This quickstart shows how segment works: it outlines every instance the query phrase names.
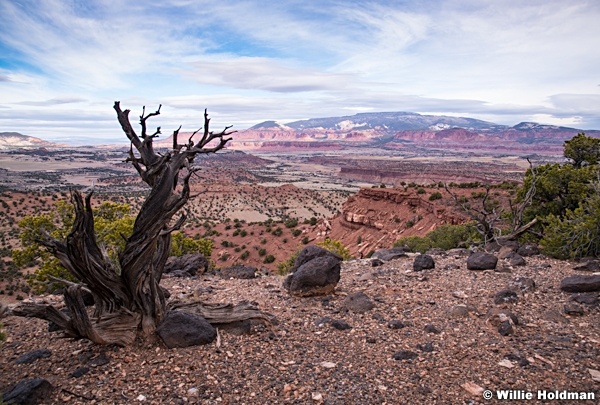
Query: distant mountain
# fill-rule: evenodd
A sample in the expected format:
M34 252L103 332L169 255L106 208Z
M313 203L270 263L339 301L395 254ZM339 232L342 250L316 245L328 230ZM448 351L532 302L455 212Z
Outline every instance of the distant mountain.
M35 148L54 147L58 147L62 145L60 145L45 141L39 138L29 136L25 135L15 132L0 132L0 150L5 150L25 148Z
M440 130L454 127L458 127L466 129L489 130L499 130L507 127L505 126L470 118L428 115L406 112L380 112L378 113L361 113L350 116L310 119L292 122L286 125L297 130L310 129L351 130L361 130L376 129L390 131L414 130L427 129Z
M264 122L263 122L253 126L253 127L249 128L249 130L259 130L268 129L283 130L287 130L291 129L290 127L283 125L280 124L275 121L266 121Z

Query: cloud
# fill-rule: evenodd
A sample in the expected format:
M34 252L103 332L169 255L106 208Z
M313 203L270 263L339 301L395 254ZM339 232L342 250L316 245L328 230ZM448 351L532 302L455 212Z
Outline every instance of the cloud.
M54 98L46 100L40 101L24 101L16 103L17 104L29 106L52 106L64 104L78 103L87 101L86 99L78 97L66 97L62 98Z

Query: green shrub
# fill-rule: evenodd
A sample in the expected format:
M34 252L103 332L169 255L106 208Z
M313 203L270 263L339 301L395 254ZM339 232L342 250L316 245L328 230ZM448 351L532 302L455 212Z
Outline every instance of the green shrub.
M409 249L410 251L415 252L425 253L427 250L431 249L431 241L426 237L411 236L407 237L404 237L398 240L394 243L394 247L404 247Z
M298 224L298 220L294 218L291 218L286 221L284 225L288 228L293 228L297 226Z
M324 241L317 243L317 245L326 249L340 256L344 261L350 259L350 254L348 250L340 241L331 239L327 237Z
M263 263L268 264L273 263L275 261L275 257L273 255L269 254L270 255L265 256Z
M424 188L420 187L417 190L417 194L425 194L426 192L426 190Z
M266 249L259 249L258 253L261 257L266 255Z
M294 237L295 237L299 236L302 232L303 231L299 229L295 229L292 233Z
M299 248L286 260L277 264L278 272L279 275L284 275L288 274L291 269L292 269L297 258L300 252Z
M433 201L438 200L443 198L442 194L439 192L433 192L429 197L429 201Z

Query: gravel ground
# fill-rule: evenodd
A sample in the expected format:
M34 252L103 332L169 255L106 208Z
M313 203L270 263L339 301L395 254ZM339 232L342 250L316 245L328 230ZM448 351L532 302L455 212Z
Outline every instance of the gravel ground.
M0 390L4 391L25 378L44 377L55 387L42 404L115 404L136 403L161 404L261 404L265 403L300 404L468 404L499 403L496 390L519 390L533 393L533 399L524 403L599 404L600 384L593 372L600 369L600 311L597 305L575 304L571 294L560 292L560 279L575 273L572 264L538 256L527 258L527 265L513 268L499 264L506 272L467 270L465 257L434 255L436 269L413 272L413 257L396 259L374 268L367 259L344 262L340 282L333 296L313 298L292 298L281 287L284 277L272 275L249 280L225 280L210 275L191 279L166 278L163 282L175 298L185 300L195 296L207 302L255 301L260 308L275 315L280 323L274 326L254 325L250 334L239 335L220 330L220 344L169 350L157 339L138 343L131 347L98 346L82 340L75 341L50 332L44 321L10 317L3 320L8 340L0 348ZM494 296L518 276L534 279L536 289L519 293L515 303L494 304ZM594 393L597 399L584 401L538 399L538 390ZM361 314L347 309L345 298L360 291L370 298L375 307ZM52 355L29 364L16 364L17 357L37 349L49 349ZM514 313L517 323L506 337L499 332L500 313ZM495 398L483 400L482 389L491 389ZM565 305L575 308L578 315L565 314ZM76 378L72 373L86 371Z

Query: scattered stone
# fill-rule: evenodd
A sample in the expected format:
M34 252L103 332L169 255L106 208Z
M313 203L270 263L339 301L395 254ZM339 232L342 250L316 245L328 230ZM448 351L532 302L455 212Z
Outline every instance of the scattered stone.
M464 248L455 248L451 249L446 252L448 256L459 257L465 257L469 256L472 252L471 250Z
M472 270L494 270L497 264L498 258L494 255L489 253L483 252L475 252L469 256L467 260L467 269Z
M47 349L39 349L24 354L18 357L15 361L16 364L30 364L34 362L39 359L51 357L51 351Z
M340 330L347 330L352 329L352 326L350 325L346 322L342 320L334 320L330 323L333 328Z
M401 350L393 355L392 358L395 360L412 360L418 357L418 354L414 352L406 350Z
M593 381L600 382L600 371L592 369L588 369L588 373L589 372L591 376Z
M7 404L13 404L34 405L46 399L50 394L53 388L48 380L41 378L34 378L21 381L2 395L3 402Z
M200 274L204 274L209 269L209 261L200 253L193 254L188 254L178 257L172 256L167 261L164 268L164 275L177 271L179 272L175 274L179 274L183 275L187 273L189 278L190 277Z
M524 266L527 264L525 259L520 255L515 253L510 259L509 261L510 265L518 267L519 266Z
M528 277L520 276L515 278L509 282L507 287L512 290L517 291L525 292L534 290L536 286L535 281Z
M384 263L381 259L375 258L373 260L372 258L370 262L372 267L378 267L384 264Z
M331 322L332 320L332 319L328 317L325 317L318 319L315 321L315 325L319 327L323 325Z
M495 294L494 298L494 302L496 305L510 303L514 303L518 301L518 296L516 292L510 289L504 289Z
M416 345L417 349L421 350L423 352L432 352L434 351L434 347L432 342L429 342L423 345L419 344Z
M448 315L453 318L461 318L469 316L469 308L466 306L468 305L460 304L454 306L448 311Z
M157 329L157 333L168 348L183 347L208 344L212 342L216 337L216 329L202 317L198 315L181 311L170 311Z
M527 257L534 256L539 254L539 250L537 246L535 245L528 244L522 246L517 249L517 253L523 257Z
M481 398L484 391L484 388L478 385L473 382L467 382L463 384L460 386L472 395Z
M406 253L407 249L400 247L395 248L387 249L382 249L375 252L371 257L373 259L378 259L384 262L390 261L395 259L409 256Z
M432 269L435 268L435 263L433 259L430 255L426 254L422 254L415 257L413 264L413 270L417 272L428 269Z
M401 329L405 327L406 325L402 322L400 320L394 319L395 320L390 320L388 323L388 327L392 329Z
M302 297L333 294L336 286L340 279L341 257L325 249L313 245L309 245L302 250L295 262L292 274L287 277L283 285L290 295Z
M371 318L380 322L385 322L385 319L382 315L378 313L374 313Z
M570 299L578 303L587 305L591 306L595 306L599 304L600 302L600 298L598 293L592 292L590 293L577 293L572 295Z
M322 361L319 365L324 368L334 368L336 367L336 363L325 361L323 363Z
M509 320L504 320L506 321L501 322L499 326L498 327L498 331L502 336L506 336L510 335L514 333L513 323Z
M490 324L495 327L497 327L503 322L507 321L511 322L515 325L519 325L520 322L517 316L511 312L507 311L502 308L497 307L489 310L487 314L487 318L486 322Z
M369 311L374 308L374 304L367 295L362 292L356 292L356 293L349 295L345 298L343 302L343 306L352 312L357 313L364 313Z
M514 368L515 366L515 364L510 360L508 359L504 359L497 364L499 365L506 368Z
M313 392L312 394L311 392L311 397L313 401L318 402L322 402L323 400L323 396L322 394L317 392Z
M107 353L100 353L98 356L91 360L88 364L91 366L95 367L99 367L105 365L109 363L109 357L105 354Z
M452 296L459 299L464 299L468 298L464 291L454 291L453 293L452 291Z
M516 253L514 247L510 246L502 246L498 252L497 255L498 259L511 259Z
M370 344L374 344L378 341L375 338L369 337L367 339L366 337L366 342Z
M498 265L494 270L494 272L499 273L512 273L512 269L510 266L504 265L500 264L502 265Z
M600 291L600 275L575 275L564 278L561 282L560 289L566 292L587 292Z
M584 315L584 311L582 307L576 304L572 303L569 303L564 305L564 310L565 314L573 316L580 316Z
M256 277L257 268L256 267L240 265L235 265L220 270L219 274L221 278L228 279L232 278L237 279L252 279Z
M88 373L91 370L87 367L78 367L76 370L71 373L70 373L69 377L74 378L78 378Z
M600 271L600 261L596 259L591 259L589 260L583 261L573 267L573 270L578 271L596 272Z
M427 324L424 328L425 332L430 333L436 334L440 334L442 332L438 328L431 324Z

